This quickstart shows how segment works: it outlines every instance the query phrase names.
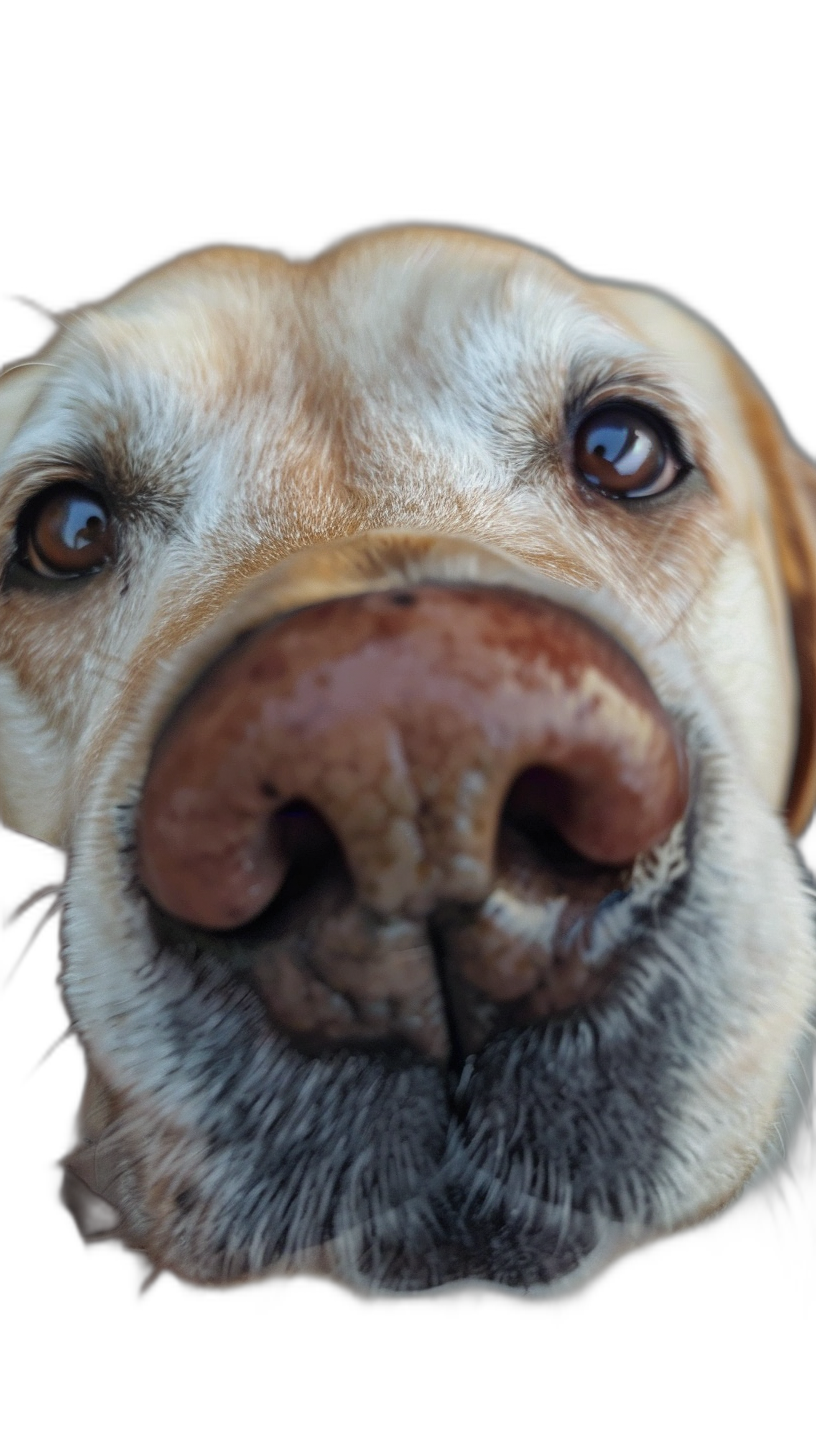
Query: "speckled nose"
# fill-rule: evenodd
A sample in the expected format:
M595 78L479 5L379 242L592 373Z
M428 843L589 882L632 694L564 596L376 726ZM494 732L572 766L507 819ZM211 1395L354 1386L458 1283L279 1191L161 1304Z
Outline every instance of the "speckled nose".
M291 878L338 846L360 908L402 923L432 915L439 905L477 905L492 891L500 821L509 813L516 824L550 827L576 854L599 866L622 866L663 839L683 813L687 795L686 763L676 732L640 670L622 648L588 620L560 606L511 590L426 586L403 591L369 593L312 606L250 633L212 666L173 716L155 750L144 788L138 832L140 878L156 904L175 918L213 931L245 926L274 902Z

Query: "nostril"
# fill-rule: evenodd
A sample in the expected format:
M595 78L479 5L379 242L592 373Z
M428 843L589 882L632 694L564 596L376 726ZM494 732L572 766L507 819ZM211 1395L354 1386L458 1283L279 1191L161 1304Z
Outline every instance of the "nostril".
M267 833L281 867L279 884L262 904L258 904L243 919L222 917L217 921L203 913L183 916L165 906L157 896L151 896L153 923L161 939L169 944L186 943L209 948L230 946L240 964L258 948L296 924L301 925L325 913L327 905L335 907L346 904L351 896L351 883L340 844L323 818L306 800L288 801L267 820Z
M560 817L568 812L573 791L567 775L554 769L537 766L528 768L518 775L511 785L503 810L503 817L516 828L533 838L541 828L552 827L554 815Z
M314 863L323 861L339 847L335 837L323 817L306 800L296 799L284 804L276 813L273 820L284 855L290 863Z
M330 885L334 887L349 880L344 856L338 840L321 814L305 799L293 799L283 804L268 820L267 837L281 866L280 882L263 904L255 907L250 915L228 927L220 927L221 934L240 938L248 935L251 941L257 934L263 937L297 908L305 908Z
M556 826L568 821L575 790L566 774L536 765L525 770L512 783L502 811L499 827L500 843L517 834L534 852L536 857L550 869L573 878L595 877L601 865L570 845Z
M262 913L282 911L303 898L322 883L344 871L345 863L340 844L323 817L306 800L296 799L283 805L273 817L272 830L287 866L286 875L275 897Z

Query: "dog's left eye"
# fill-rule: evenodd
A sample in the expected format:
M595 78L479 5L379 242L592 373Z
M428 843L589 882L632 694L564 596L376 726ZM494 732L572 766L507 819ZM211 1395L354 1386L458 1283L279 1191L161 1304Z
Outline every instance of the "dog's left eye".
M114 528L108 509L98 494L78 483L55 486L40 493L23 512L18 525L18 560L39 576L50 578L73 578L91 575L115 558Z
M574 438L574 462L576 470L585 482L606 494L629 499L661 494L674 485L686 469L670 439L668 429L656 414L627 404L616 404L595 409L580 422Z

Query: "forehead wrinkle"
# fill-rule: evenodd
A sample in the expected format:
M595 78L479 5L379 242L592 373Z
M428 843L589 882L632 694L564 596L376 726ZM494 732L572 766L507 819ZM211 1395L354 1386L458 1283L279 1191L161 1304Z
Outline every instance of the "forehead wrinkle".
M319 342L324 359L369 400L388 407L419 398L426 404L448 389L476 347L483 356L496 341L502 324L508 323L508 283L523 251L504 247L496 261L493 248L472 250L479 263L465 268L461 249L452 249L449 239L410 234L397 256L379 255L377 249L352 249L349 258L341 254L330 259L330 270L319 259L299 301L308 330ZM481 359L481 376L489 359Z

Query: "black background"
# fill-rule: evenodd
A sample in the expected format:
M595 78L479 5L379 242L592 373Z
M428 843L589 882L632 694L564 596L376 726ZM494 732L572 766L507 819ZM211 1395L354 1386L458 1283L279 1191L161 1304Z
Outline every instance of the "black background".
M476 75L443 119L427 108L445 80L432 66L413 84L395 82L350 98L339 83L330 98L300 95L279 108L225 98L204 76L190 104L169 108L159 69L144 88L130 80L121 99L65 85L42 126L9 148L6 224L0 240L0 357L10 361L36 348L51 332L47 320L19 298L56 312L104 295L172 253L212 242L243 242L307 254L345 233L390 221L439 221L505 234L550 250L586 273L656 285L713 320L765 382L798 442L816 456L816 417L813 405L813 330L816 321L805 115L760 101L750 85L717 119L710 115L710 77L686 75L680 116L670 125L663 110L633 117L581 92L497 109ZM556 1307L532 1307L489 1296L405 1306L368 1306L307 1281L231 1296L193 1293L166 1275L143 1292L144 1270L113 1245L81 1246L55 1198L54 1160L65 1150L82 1082L82 1055L70 1036L46 1055L67 1028L57 991L58 929L52 919L20 963L0 1002L6 1184L0 1257L9 1309L34 1318L39 1337L65 1349L84 1320L99 1346L129 1330L223 1343L264 1328L264 1345L282 1356L295 1331L318 1331L323 1359L363 1339L442 1341L490 1365L490 1351L569 1355L589 1368L619 1359L623 1340L631 1359L678 1348L678 1333L690 1348L807 1346L815 1291L816 1176L812 1134L804 1123L776 1187L760 1191L715 1225L628 1259L585 1294ZM59 856L18 837L4 836L3 900L6 911L61 873ZM45 909L45 902L6 932L6 965L12 965ZM692 144L682 115L702 111L702 133ZM804 853L816 867L816 839L805 840Z

